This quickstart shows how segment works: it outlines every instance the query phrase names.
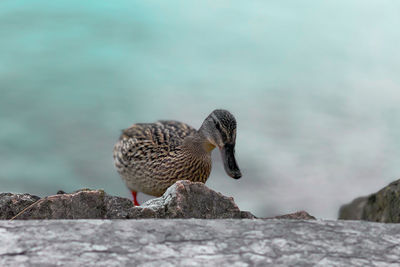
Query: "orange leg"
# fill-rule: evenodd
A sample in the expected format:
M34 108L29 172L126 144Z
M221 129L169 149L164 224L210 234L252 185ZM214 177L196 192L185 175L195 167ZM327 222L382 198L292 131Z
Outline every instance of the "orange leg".
M133 191L131 191L133 198L133 202L135 206L140 206L140 205L137 200L137 192Z

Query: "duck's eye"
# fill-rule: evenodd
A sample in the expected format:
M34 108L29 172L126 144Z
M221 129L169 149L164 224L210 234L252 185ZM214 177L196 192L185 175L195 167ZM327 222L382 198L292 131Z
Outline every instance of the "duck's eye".
M214 125L216 125L216 129L220 131L221 131L221 127L219 122L218 122Z
M215 125L216 125L216 129L218 130L221 135L223 143L224 142L226 142L227 138L227 136L224 130L222 130L221 125L218 121Z

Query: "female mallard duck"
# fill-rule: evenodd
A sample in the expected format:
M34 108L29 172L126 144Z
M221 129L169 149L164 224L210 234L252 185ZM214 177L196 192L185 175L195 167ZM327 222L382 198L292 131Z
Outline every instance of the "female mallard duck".
M175 121L159 121L155 123L138 123L123 131L118 142L114 145L114 162L119 173L132 193L135 205L139 205L136 198L136 192L141 192L158 197L162 195L168 187L179 180L187 180L205 183L209 176L211 169L211 152L216 146L220 149L226 173L233 178L237 179L241 177L241 173L234 156L234 151L236 136L236 121L233 115L225 110L214 110L205 120L198 131L187 124Z

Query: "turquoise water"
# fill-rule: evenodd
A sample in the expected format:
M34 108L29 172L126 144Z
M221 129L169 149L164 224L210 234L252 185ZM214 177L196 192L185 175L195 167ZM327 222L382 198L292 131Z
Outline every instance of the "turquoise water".
M112 148L120 130L136 122L148 122L160 119L177 119L199 127L206 116L215 108L229 109L238 119L237 157L244 176L238 182L225 175L217 151L211 176L207 184L213 189L234 197L239 206L263 217L304 209L318 217L335 218L340 204L378 189L400 176L399 108L400 94L400 3L395 1L239 1L34 1L2 0L0 7L0 191L28 192L44 196L60 190L72 191L82 187L103 188L110 193L128 197L127 191L113 167Z

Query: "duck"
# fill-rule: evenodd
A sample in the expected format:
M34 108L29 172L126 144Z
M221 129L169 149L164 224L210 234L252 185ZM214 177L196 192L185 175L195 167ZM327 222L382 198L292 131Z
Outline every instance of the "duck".
M136 193L141 192L152 196L159 197L173 184L179 180L205 183L210 175L212 164L211 153L215 147L220 150L224 168L227 175L238 180L242 175L237 163L235 156L236 133L237 125L236 119L228 110L216 109L208 115L198 130L185 123L172 120L161 120L154 123L137 123L123 130L113 149L114 164L119 174L132 194L134 206L139 206Z

